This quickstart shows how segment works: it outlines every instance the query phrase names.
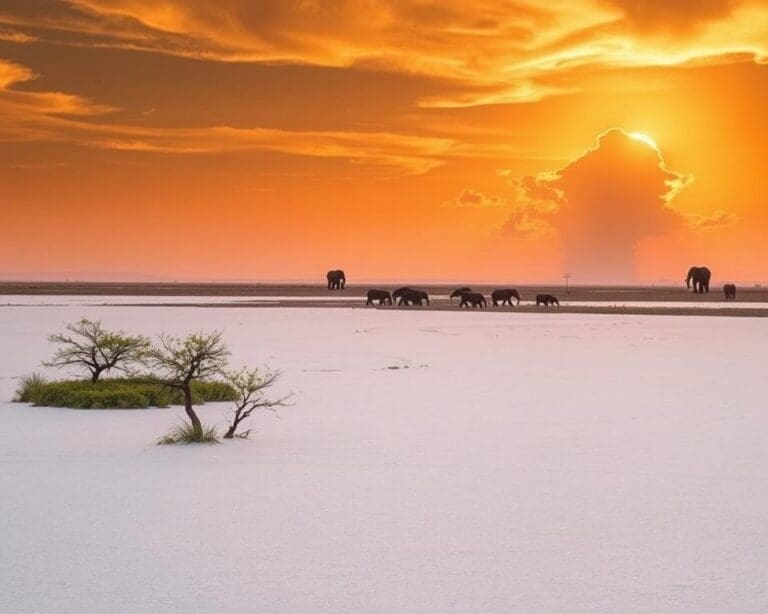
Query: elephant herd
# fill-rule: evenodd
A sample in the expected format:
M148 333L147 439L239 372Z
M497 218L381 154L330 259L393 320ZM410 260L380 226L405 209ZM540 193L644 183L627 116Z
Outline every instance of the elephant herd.
M424 291L407 287L401 287L391 293L385 290L372 289L367 292L366 306L374 305L377 300L380 306L387 305L393 305L396 301L399 306L430 306L429 295ZM450 299L460 298L459 308L485 308L488 304L484 295L473 291L468 287L463 287L455 290L450 294ZM521 300L519 292L514 288L494 290L491 294L491 300L493 307L508 305L512 306L512 298L516 300L518 306ZM536 304L545 306L554 305L559 305L558 299L550 294L537 294L536 299Z
M366 305L373 305L376 300L379 305L393 305L396 300L399 306L429 306L429 295L424 291L407 287L401 287L391 293L385 290L372 289L368 291ZM709 292L712 274L709 268L696 266L690 268L685 280L687 288L693 288L694 293L701 294ZM459 308L485 308L488 304L485 297L480 293L473 292L470 287L462 287L452 291L450 299L460 298ZM512 299L516 300L515 304L519 305L521 299L518 290L511 288L494 290L491 294L491 300L493 307L508 305L512 307ZM346 282L346 277L343 270L331 270L326 274L328 290L344 290ZM560 305L557 297L550 294L537 294L536 299L536 306ZM729 283L723 286L725 301L736 300L736 284Z

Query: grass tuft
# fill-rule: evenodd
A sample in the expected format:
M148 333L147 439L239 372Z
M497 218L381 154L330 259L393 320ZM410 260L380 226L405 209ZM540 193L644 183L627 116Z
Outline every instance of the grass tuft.
M44 376L38 373L32 373L32 374L22 377L13 399L14 402L33 402L33 398L38 395L39 395L42 389L47 383L47 381Z
M202 431L197 431L188 423L183 423L176 426L167 434L157 440L157 445L199 444L198 443L210 444L219 443L220 441L216 432L215 427L210 427L204 426Z

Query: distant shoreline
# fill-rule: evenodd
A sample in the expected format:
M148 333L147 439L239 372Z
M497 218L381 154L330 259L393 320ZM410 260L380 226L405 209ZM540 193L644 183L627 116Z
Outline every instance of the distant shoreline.
M100 306L231 308L364 308L365 292L372 286L351 284L344 291L330 291L322 284L212 284L69 282L0 282L0 297L26 296L113 297L110 302ZM721 287L714 287L709 294L698 295L678 286L573 286L567 294L563 286L543 285L516 285L524 302L518 307L490 308L481 311L503 313L657 315L741 317L768 317L768 289L757 287L738 289L737 303L725 303ZM430 307L408 309L415 310L458 311L458 302L446 298L456 286L444 284L415 285L434 297ZM539 292L555 294L565 303L560 307L549 308L537 307L531 303ZM118 297L170 297L168 302L121 302ZM504 285L493 286L477 284L473 289L489 297L491 290ZM374 287L391 290L397 286L382 283ZM12 300L0 299L0 304L19 306ZM384 307L385 310L406 308ZM218 299L206 302L206 297ZM469 312L478 310L464 309Z
M546 292L580 301L631 300L698 302L704 301L719 302L723 300L722 284L713 284L710 294L696 295L682 285L572 285L567 294L563 284L517 284L513 282L493 284L483 283L424 283L412 282L390 283L349 283L344 291L328 291L324 283L194 283L42 281L0 281L0 295L45 295L176 296L273 296L277 295L306 296L364 296L369 288L391 289L406 285L423 289L432 294L443 294L463 285L469 285L476 291L488 294L495 288L514 287L525 293ZM738 286L739 302L768 302L768 286Z

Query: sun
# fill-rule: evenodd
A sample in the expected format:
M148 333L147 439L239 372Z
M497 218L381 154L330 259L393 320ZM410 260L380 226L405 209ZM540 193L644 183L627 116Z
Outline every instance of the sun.
M654 149L658 151L658 147L654 139L648 135L644 133L638 132L629 133L630 138L644 143Z

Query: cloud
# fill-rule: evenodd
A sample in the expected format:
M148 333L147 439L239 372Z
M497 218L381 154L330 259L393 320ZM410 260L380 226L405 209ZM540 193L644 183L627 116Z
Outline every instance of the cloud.
M37 77L28 67L0 59L0 140L66 142L88 147L113 150L179 154L213 154L226 152L269 151L300 156L341 159L387 169L398 174L421 174L443 164L445 158L458 146L452 139L385 132L288 130L261 127L241 128L219 125L189 128L181 127L157 127L105 121L104 116L116 111L113 107L98 104L80 96L61 92L23 91L14 88L19 84L34 81Z
M620 129L611 129L599 136L597 145L561 169L515 180L518 193L516 206L505 227L506 233L514 235L540 232L544 229L556 232L564 251L564 267L581 280L627 281L634 278L635 249L643 239L666 234L684 226L687 219L670 206L675 196L692 178L667 169L660 152L650 141L632 136Z
M690 63L763 62L768 56L768 5L727 0L684 2L597 0L576 3L535 0L466 2L462 0L446 0L436 5L416 0L359 2L352 0L329 2L318 0L163 0L74 0L53 4L37 0L11 3L0 11L0 21L23 36L36 36L56 44L127 49L221 62L287 63L418 75L445 82L444 92L425 95L419 104L424 107L444 108L532 102L581 90L578 81L565 78L574 71L656 66L685 66ZM673 29L675 37L658 34Z
M622 11L626 20L632 24L644 29L653 30L665 29L688 30L695 28L704 23L723 19L728 17L739 4L736 0L644 0L640 2L636 0L606 0L605 4L616 7Z
M443 158L454 145L450 139L376 132L295 131L261 128L237 128L225 126L198 128L156 129L131 126L112 125L89 127L93 134L86 140L89 145L105 149L183 154L200 154L245 151L270 151L301 156L344 159L376 166L388 167L407 174L421 174L443 164Z
M497 207L507 206L508 202L504 198L496 196L489 196L479 191L471 189L464 189L457 197L448 201L444 202L444 206L455 207L468 207L472 208Z
M687 216L689 224L693 228L701 230L705 230L734 225L738 222L738 216L730 212L722 210L716 210L710 215L698 215L694 214Z
M0 28L0 41L19 43L28 43L37 41L38 38L13 29Z
M60 92L42 92L16 90L15 86L33 81L38 77L29 68L0 58L0 140L17 141L51 138L55 136L55 125L61 121L61 116L75 116L86 117L106 114L114 110L111 106L97 104L81 96Z

